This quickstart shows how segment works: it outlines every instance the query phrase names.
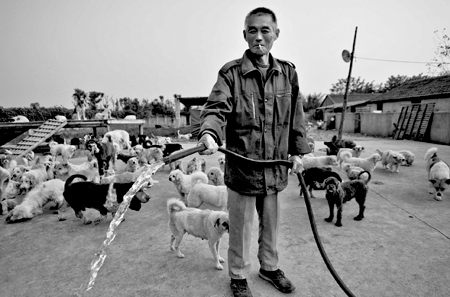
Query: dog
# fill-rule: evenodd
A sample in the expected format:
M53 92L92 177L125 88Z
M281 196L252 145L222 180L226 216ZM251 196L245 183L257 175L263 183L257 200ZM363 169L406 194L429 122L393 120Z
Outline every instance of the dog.
M325 145L327 146L326 150L326 154L329 155L337 155L338 151L339 151L339 147L338 147L332 142L324 142L324 146Z
M341 157L342 152L347 151L351 152L351 156L357 158L359 158L361 154L364 149L364 147L358 145L353 148L340 148L337 154L337 160L339 164L340 167L341 165L343 160L342 159L342 155Z
M46 181L37 186L27 193L21 204L18 205L7 214L6 218L6 222L9 223L17 222L34 218L35 216L43 213L42 207L46 205L48 202L52 201L56 203L56 208L58 211L58 217L59 221L64 220L63 213L67 206L64 200L63 194L64 186L64 181L57 179Z
M75 212L76 217L81 219L84 224L89 224L93 222L87 219L82 212L89 208L95 209L100 212L100 216L94 220L94 224L98 224L102 221L105 220L108 212L114 213L117 209L112 209L108 210L107 206L110 206L112 200L116 200L118 204L122 203L124 196L132 186L134 182L124 183L101 184L88 181L86 177L82 175L76 174L69 177L65 182L63 195L69 206L72 207ZM130 202L129 208L136 211L139 211L141 207L141 203L147 203L151 198L141 189L132 198ZM72 183L75 178L79 178L85 181ZM79 194L83 192L83 196Z
M20 179L20 186L21 194L26 193L27 193L35 187L40 184L48 180L47 167L43 164L39 164L34 166L28 171L23 174Z
M411 166L413 164L415 157L415 155L410 151L406 150L402 150L397 152L403 156L405 160L404 161L401 165L404 166Z
M126 164L127 164L128 160L131 160L129 159L134 158L138 156L136 155L132 155L134 154L128 155L120 153L118 153L117 158L119 160L120 160Z
M313 193L313 189L318 190L322 190L325 188L320 186L324 182L326 178L330 177L334 177L341 182L342 180L339 174L333 171L328 167L314 167L306 169L297 175L300 181L300 177L298 175L301 174L303 178L307 189L309 189L309 193L311 198L316 198ZM302 190L300 190L300 196L302 196Z
M148 164L153 164L162 161L163 157L163 152L161 148L153 147L154 148L143 149L137 156L139 163L140 166Z
M202 210L194 208L186 207L184 203L178 199L172 198L167 201L167 208L169 216L169 227L172 233L170 241L170 250L176 251L178 258L184 258L185 256L180 249L180 244L185 233L192 235L199 238L208 240L208 244L213 255L215 263L215 268L219 270L223 270L223 266L219 263L224 263L224 259L219 255L219 247L222 236L229 231L229 218L227 213L222 211Z
M71 162L57 164L54 169L55 174L56 178L66 181L69 177L75 174L80 174L86 177L89 181L99 182L100 178L97 160L93 160L91 161L86 161L83 163L78 165L70 163Z
M219 166L222 171L223 172L224 172L225 164L226 160L225 162L225 155L220 155L217 160L218 160Z
M337 137L337 135L334 135L332 138L331 142L335 144L337 148L353 148L357 145L356 144L354 141L346 139L342 139L338 140Z
M301 159L302 165L304 170L315 167L332 166L336 166L338 165L337 158L336 156L320 156L316 157L310 156L303 156Z
M367 185L371 179L371 174L370 172L363 169L363 168L346 163L343 163L342 168L346 173L349 180L357 180L357 179L365 181ZM363 177L366 176L368 177Z
M128 132L124 130L112 130L114 131L110 131L105 134L102 140L103 143L109 143L111 138L113 142L114 142L118 143L122 151L123 150L128 149L128 151L131 147L130 141L130 137Z
M136 172L139 167L138 157L133 157L128 160L125 168L125 172Z
M397 152L392 150L388 150L383 152L378 149L376 149L377 153L381 156L381 163L384 169L388 169L394 172L398 173L399 171L398 169L401 164L405 161L405 158L401 154Z
M205 172L206 166L206 162L204 158L194 157L187 163L186 172L186 174L190 175L191 174L196 171L200 171Z
M190 175L184 174L181 170L177 169L170 172L169 177L169 181L173 182L181 197L184 202L191 189L193 185L199 182L207 184L209 179L205 173L201 171L197 171Z
M113 142L112 135L104 135L108 142L98 142L94 140L90 140L86 143L86 147L97 160L98 164L98 170L100 175L103 175L105 171L111 168L115 168L115 161L117 156L117 152L116 147Z
M73 155L74 154L77 147L73 145L59 144L55 141L50 141L49 143L50 151L51 155L55 158L56 161L57 156L61 155L63 162L66 163Z
M179 133L179 130L177 130L177 133L178 139L182 139L187 140L189 141L192 137L192 133L182 134Z
M374 171L376 167L378 162L381 160L381 156L377 153L372 154L372 155L367 158L358 158L352 157L350 152L346 151L345 151L341 153L341 157L343 161L343 162L356 166L360 167L367 171L372 172Z
M227 211L227 206L228 196L227 187L224 185L218 186L207 184L202 183L198 183L193 185L187 197L187 206L190 207L199 208L201 205L206 204L215 208L222 211Z
M315 149L315 142L313 138L309 137L307 137L308 146L310 147L311 153L313 153Z
M20 179L23 174L31 169L31 167L23 165L17 165L16 167L12 168L10 172L11 178L12 180L16 181L20 181Z
M334 207L336 204L337 212L337 216L335 226L340 227L342 226L342 214L343 204L350 200L354 198L359 205L359 214L353 219L359 221L364 218L365 205L366 197L368 192L368 188L365 182L361 180L355 180L351 181L341 182L334 177L330 177L325 180L323 184L326 190L326 197L329 207L329 217L324 220L328 222L332 222L334 217Z
M225 185L224 178L224 174L222 170L220 168L216 167L212 167L208 169L206 173L209 181L212 182L213 185L218 186Z
M438 148L434 147L428 149L426 153L424 158L427 162L426 168L428 173L429 187L430 187L429 192L430 194L434 194L434 199L438 201L442 201L443 192L447 189L450 182L450 168L448 164L437 155Z

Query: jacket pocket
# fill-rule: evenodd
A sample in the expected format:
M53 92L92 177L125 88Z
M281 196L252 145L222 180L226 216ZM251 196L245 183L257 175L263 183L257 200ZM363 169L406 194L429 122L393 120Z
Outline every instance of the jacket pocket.
M236 126L243 128L255 128L259 127L259 106L257 94L253 92L244 93L240 94L236 101L234 114L235 118Z
M284 125L289 124L290 120L291 111L292 93L290 92L281 92L275 95L275 100L274 109L273 111L277 119L278 126L279 125Z

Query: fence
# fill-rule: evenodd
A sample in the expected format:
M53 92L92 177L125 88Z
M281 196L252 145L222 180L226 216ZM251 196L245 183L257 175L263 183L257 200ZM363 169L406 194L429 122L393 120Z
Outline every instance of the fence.
M153 117L148 117L145 121L144 127L156 127L157 125L165 127L176 127L176 119L175 117L161 116L151 116ZM180 115L180 127L186 126L187 124L187 117L184 115Z

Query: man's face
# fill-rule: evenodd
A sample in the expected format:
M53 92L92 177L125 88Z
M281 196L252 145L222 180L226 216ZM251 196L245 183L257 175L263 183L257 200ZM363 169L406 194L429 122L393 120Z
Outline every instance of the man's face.
M251 15L248 19L246 27L244 31L244 37L247 42L252 53L256 55L261 56L268 55L272 47L274 41L278 38L279 34L279 30L276 25L272 20L271 16L264 14L260 15Z

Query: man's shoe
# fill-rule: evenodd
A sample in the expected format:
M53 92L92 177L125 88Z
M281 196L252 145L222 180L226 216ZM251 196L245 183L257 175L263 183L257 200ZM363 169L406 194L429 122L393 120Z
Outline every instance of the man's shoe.
M261 269L259 271L259 276L263 279L268 281L273 284L275 288L284 293L290 293L294 291L295 287L289 279L285 277L284 272L279 269L275 271L268 271Z
M253 297L253 296L248 286L246 279L231 279L231 281L230 286L234 297Z

